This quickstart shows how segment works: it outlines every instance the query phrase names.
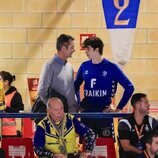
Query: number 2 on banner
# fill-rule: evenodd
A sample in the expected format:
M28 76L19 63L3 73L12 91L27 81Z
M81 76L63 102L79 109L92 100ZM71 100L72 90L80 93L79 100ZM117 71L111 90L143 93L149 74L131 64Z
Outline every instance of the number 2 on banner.
M128 25L130 19L129 18L126 20L119 20L119 17L123 11L127 8L129 4L129 0L124 0L124 5L122 6L119 5L119 0L114 0L114 4L117 9L119 9L119 11L116 16L114 21L114 25Z

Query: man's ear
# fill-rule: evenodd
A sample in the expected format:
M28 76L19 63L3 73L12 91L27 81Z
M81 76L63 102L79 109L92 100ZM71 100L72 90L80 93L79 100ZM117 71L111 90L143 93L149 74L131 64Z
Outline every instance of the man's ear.
M148 150L150 148L150 144L148 143L145 144L145 145Z
M95 48L95 51L98 52L99 52L99 48Z
M63 45L61 48L61 51L65 51L66 49L65 45L64 47Z

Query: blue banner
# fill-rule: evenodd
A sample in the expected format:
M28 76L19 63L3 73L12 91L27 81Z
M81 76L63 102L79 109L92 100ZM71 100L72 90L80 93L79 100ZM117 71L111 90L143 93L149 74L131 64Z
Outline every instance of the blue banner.
M102 0L103 10L104 8L104 13L106 24L108 29L126 28L134 28L136 27L138 12L139 8L140 0Z

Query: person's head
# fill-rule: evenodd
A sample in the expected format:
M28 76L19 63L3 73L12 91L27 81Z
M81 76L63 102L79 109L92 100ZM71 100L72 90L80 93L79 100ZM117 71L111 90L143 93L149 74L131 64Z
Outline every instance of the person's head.
M145 135L143 140L145 144L146 150L148 153L149 154L155 156L158 154L158 129L157 128L155 129L151 131L150 131Z
M150 106L149 101L146 94L142 93L136 93L132 96L131 100L131 104L134 109L134 110L138 109L140 113L144 113L148 114L149 112L149 108Z
M99 55L102 55L103 53L103 49L104 45L102 40L98 37L94 36L92 36L84 40L84 42L82 44L82 48L86 49L85 50L85 52L89 59L90 58L91 60L91 56L96 55L93 53L99 53Z
M66 59L70 57L71 57L72 53L75 51L74 46L75 48L74 43L74 38L72 36L64 34L61 34L57 39L56 46L56 50L57 48L58 53L61 52L62 52L62 54Z
M64 116L64 107L63 103L59 98L55 97L51 98L50 98L47 103L47 111L51 118L56 122L62 121L62 120Z
M15 75L12 75L8 72L4 71L0 71L0 82L1 80L4 86L4 89L6 86L10 86L15 79Z

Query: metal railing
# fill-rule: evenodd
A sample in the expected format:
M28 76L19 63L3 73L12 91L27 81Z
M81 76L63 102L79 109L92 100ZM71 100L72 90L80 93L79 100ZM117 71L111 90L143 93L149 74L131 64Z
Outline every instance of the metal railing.
M131 113L72 113L70 114L77 116L75 117L88 118L115 118L126 117ZM0 113L0 118L41 118L46 116L46 113L27 113L29 112L25 113L27 112L21 113L2 113L4 112Z

